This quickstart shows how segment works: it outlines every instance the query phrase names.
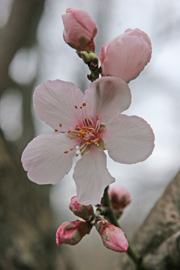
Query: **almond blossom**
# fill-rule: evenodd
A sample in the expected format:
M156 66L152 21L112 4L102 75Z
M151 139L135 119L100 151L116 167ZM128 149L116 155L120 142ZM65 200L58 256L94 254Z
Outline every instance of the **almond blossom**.
M111 203L113 209L116 210L122 210L129 204L131 200L129 192L123 187L121 186L113 186L109 191L109 196Z
M78 201L78 197L76 196L75 196L71 198L71 201L69 207L70 209L74 214L75 215L85 220L85 221L89 221L93 219L94 215L94 210L92 205L91 204L87 205L80 204Z
M58 229L56 233L56 242L58 246L62 245L63 244L75 245L87 234L89 234L92 227L91 225L86 222L82 220L75 220L77 221L66 222L61 225Z
M99 57L101 61L102 74L105 76L109 75L112 76L119 77L125 81L128 82L133 79L137 77L151 59L152 50L151 43L150 39L146 33L137 28L135 29L128 29L122 34L110 41L109 41L102 46L101 51Z
M77 162L74 171L73 177L76 182L78 201L83 204L99 204L105 188L115 180L110 174L107 169L107 158L104 150L108 150L108 154L114 161L127 164L131 164L143 161L152 154L154 146L154 135L152 129L146 121L139 117L135 116L128 116L120 113L129 108L131 101L131 94L128 84L119 78L111 77L103 77L90 84L84 95L73 83L67 82L61 80L47 81L36 88L33 98L35 112L40 119L54 129L53 133L40 135L32 140L25 149L22 155L22 164L27 173L30 180L39 184L56 184L60 180L68 173L72 166L72 158L78 156L82 156Z
M92 18L86 11L76 8L69 8L66 10L66 14L62 14L62 18L64 26L63 36L64 40L67 44L73 48L74 48L79 51L90 51L94 52L95 50L94 38L97 33L97 27L95 22Z
M128 242L125 236L123 231L120 228L115 226L104 219L101 220L96 223L96 228L102 239L104 246L107 247L107 248L117 252L123 252L127 251L128 247Z

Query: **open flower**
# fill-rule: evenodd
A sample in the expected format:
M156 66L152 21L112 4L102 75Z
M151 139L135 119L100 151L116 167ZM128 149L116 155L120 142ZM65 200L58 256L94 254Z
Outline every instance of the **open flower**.
M107 149L110 157L115 161L128 164L136 163L144 160L151 154L154 147L154 135L152 129L143 119L136 116L128 116L120 113L129 108L131 101L131 96L128 84L119 78L111 77L103 77L90 84L84 95L73 83L58 80L52 81L47 81L36 88L34 95L34 108L38 117L52 127L56 131L49 134L42 134L32 140L25 149L22 155L22 161L24 169L28 172L29 179L39 184L55 184L65 176L69 171L72 165L72 158L81 154L81 159L78 160L73 175L77 188L77 194L79 203L85 204L99 204L104 191L104 188L116 180L109 173L106 166L106 155L103 150Z
M64 40L67 44L73 48L74 48L79 51L90 51L94 52L95 50L94 38L97 32L97 27L95 22L89 14L85 11L80 9L74 8L69 8L66 10L66 14L62 14L62 18L64 26L63 36Z
M102 46L101 51L99 57L101 61L102 73L104 77L108 75L112 76L119 77L125 81L128 82L131 80L136 78L144 68L150 60L152 51L151 43L150 39L147 34L139 29L127 29L125 32L112 40L106 43Z

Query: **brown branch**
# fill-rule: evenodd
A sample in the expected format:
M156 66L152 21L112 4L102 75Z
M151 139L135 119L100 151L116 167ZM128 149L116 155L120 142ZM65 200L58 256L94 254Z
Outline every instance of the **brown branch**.
M0 35L1 35L0 42L0 94L9 87L10 81L8 74L8 69L11 62L16 52L22 47L28 47L35 43L36 35L36 31L33 30L37 28L37 26L42 13L45 0L29 0L31 1L23 0L14 0L9 20L6 26L1 30Z
M143 257L146 264L149 265L150 269L157 270L176 270L180 269L180 171L175 178L167 188L163 195L156 204L134 238L133 245L135 248ZM121 269L132 270L136 269L132 263L127 259L124 255L123 258L121 257Z

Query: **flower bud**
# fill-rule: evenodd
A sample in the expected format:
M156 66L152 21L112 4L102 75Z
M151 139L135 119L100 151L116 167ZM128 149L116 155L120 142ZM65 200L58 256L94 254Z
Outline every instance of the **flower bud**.
M109 195L113 209L116 210L123 210L130 202L130 195L129 193L124 187L120 186L116 186L112 187L109 191Z
M63 37L65 42L70 46L78 51L90 51L94 52L95 50L94 38L97 32L97 27L95 22L88 13L80 9L74 8L69 8L66 10L66 14L63 14L62 17L64 28Z
M64 243L65 244L74 245L78 243L86 234L89 234L91 227L89 224L84 221L76 220L77 221L67 222L63 223L58 229L56 233L56 242L58 246L59 246Z
M124 235L123 231L118 227L115 226L104 219L101 220L96 223L96 228L102 239L103 243L107 248L117 252L123 252L127 251L128 247L128 242Z
M150 39L147 34L137 28L133 30L132 29L128 29L121 35L106 43L102 46L101 51L99 57L101 61L102 75L106 76L110 75L111 76L119 77L125 81L128 82L131 80L136 78L144 68L150 60L152 51L151 43Z
M77 202L78 198L79 197L75 196L73 197L72 197L69 207L72 212L77 216L87 221L88 221L93 217L94 213L93 206L91 205L83 205Z

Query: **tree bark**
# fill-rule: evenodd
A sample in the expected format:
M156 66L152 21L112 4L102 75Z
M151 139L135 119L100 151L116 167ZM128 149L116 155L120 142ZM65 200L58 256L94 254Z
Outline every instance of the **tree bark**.
M138 251L149 268L147 269L158 270L180 270L180 171L175 178L170 184L167 188L162 196L158 201L146 219L144 223L135 236L132 242L133 247ZM124 253L121 258L120 269L132 270L136 269L136 268L129 258Z

